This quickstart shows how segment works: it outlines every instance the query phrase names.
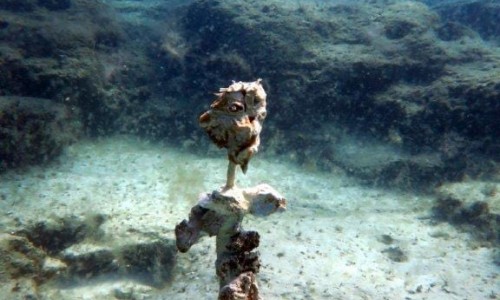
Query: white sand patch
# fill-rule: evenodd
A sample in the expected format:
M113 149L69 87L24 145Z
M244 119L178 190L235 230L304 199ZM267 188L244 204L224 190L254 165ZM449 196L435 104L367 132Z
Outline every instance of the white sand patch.
M271 184L289 200L288 211L265 218L247 217L244 224L246 230L259 230L262 266L259 278L263 296L267 299L406 299L485 299L499 294L498 267L493 264L490 249L469 247L467 242L468 236L445 224L431 225L427 219L433 198L359 186L351 179L338 174L310 173L260 153L251 161L247 176L238 173L238 185L247 187L265 182ZM221 150L218 159L198 157L171 147L145 143L134 139L121 137L97 142L82 142L71 147L60 161L47 167L7 173L0 176L0 230L10 231L20 223L42 220L54 216L102 214L108 217L101 227L112 245L153 237L174 239L174 225L185 218L201 193L211 191L224 184L226 164L225 153ZM173 281L164 289L158 290L119 276L92 280L63 288L53 283L44 284L39 291L48 299L109 299L130 293L138 299L216 299L218 285L214 269L215 253L214 240L206 238L185 254L178 254ZM386 249L399 250L408 258L400 263L390 259Z

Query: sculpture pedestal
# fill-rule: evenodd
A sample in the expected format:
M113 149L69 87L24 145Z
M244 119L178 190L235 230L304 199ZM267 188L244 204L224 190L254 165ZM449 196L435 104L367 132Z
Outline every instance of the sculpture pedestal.
M275 190L267 184L262 184L252 188L242 189L235 187L201 195L197 205L192 208L188 220L184 220L176 226L175 231L178 250L186 253L192 245L196 243L203 233L216 237L216 243L217 259L215 264L217 276L219 277L220 287L219 299L239 299L254 300L261 299L255 277L260 267L259 254L253 250L259 246L259 234L254 231L242 231L241 223L245 214L252 214L258 216L265 216L278 211L283 211L286 207L286 200Z

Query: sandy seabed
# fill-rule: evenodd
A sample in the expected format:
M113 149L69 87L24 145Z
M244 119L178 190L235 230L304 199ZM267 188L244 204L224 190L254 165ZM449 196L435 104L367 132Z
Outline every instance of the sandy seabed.
M268 299L496 299L499 295L499 268L493 262L491 249L473 246L468 235L445 223L435 224L428 219L433 197L367 187L344 175L305 171L289 163L259 153L251 162L247 175L238 174L238 185L245 187L267 182L282 193L288 200L288 211L265 218L246 217L244 229L259 231L261 238L260 250L262 265L258 278L263 298ZM201 193L215 190L224 183L226 164L224 151L220 150L219 158L207 158L185 153L177 147L149 143L126 137L118 137L96 141L81 142L71 146L57 162L47 166L2 174L0 178L1 207L0 230L6 230L13 219L19 222L39 221L56 216L81 215L96 213L107 215L107 220L101 227L109 238L106 243L121 243L131 238L129 230L173 240L175 224L185 218ZM159 289L125 278L98 278L67 286L48 282L38 288L42 299L116 299L119 290L135 299L216 299L218 284L214 269L215 253L215 239L205 238L185 254L178 254L172 280L165 288Z

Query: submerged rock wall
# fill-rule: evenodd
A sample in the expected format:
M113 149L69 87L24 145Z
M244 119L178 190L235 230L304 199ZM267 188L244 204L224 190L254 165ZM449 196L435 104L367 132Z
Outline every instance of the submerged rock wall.
M443 134L452 132L474 140L478 140L500 130L492 116L499 110L496 101L499 85L495 67L499 60L498 54L490 50L472 30L464 27L452 37L447 36L438 15L423 4L407 1L397 1L390 5L309 5L284 7L271 2L199 1L190 6L184 19L186 36L193 45L186 55L185 89L190 89L194 80L202 90L210 90L214 78L224 81L239 77L260 75L265 78L277 100L269 103L278 116L273 119L277 127L298 126L306 129L326 123L338 121L349 127L372 131L380 137L399 136L403 144L413 149L439 148L443 142ZM470 120L459 119L466 114Z
M164 51L163 61L167 65L178 64L183 66L181 73L165 73L165 81L183 87L180 91L190 91L192 107L199 107L199 100L215 86L233 79L263 77L270 95L269 107L274 117L268 121L273 129L263 133L270 142L272 150L289 155L301 163L327 169L340 165L354 174L380 181L380 176L390 174L386 179L392 182L402 177L417 177L412 179L416 184L458 179L471 170L482 169L482 163L470 158L484 155L498 162L499 144L494 137L500 133L500 124L495 117L500 111L498 99L500 81L497 75L500 55L497 49L485 43L479 34L466 23L450 22L422 3L411 1L391 1L377 4L360 1L355 4L284 4L278 1L255 2L235 1L197 1L188 7L180 30L188 46L181 58ZM417 158L409 160L402 158L397 164L387 165L380 164L367 171L365 166L344 161L337 145L344 139L345 133L376 137L395 148L417 155L435 154L432 162ZM424 169L429 176L411 172ZM415 161L427 161L422 165L414 166ZM299 151L290 150L289 144Z
M493 0L460 0L462 1L445 2L437 1L431 6L441 15L443 19L450 22L454 22L468 26L479 33L484 39L494 41L499 44L500 40L500 24L498 21L498 17L500 13L500 2Z
M488 173L498 163L500 125L498 121L500 80L497 75L500 58L498 47L492 47L495 25L490 26L491 18L477 19L476 24L465 18L468 6L459 1L431 7L417 1L360 1L336 4L308 2L203 0L182 3L178 1L142 2L121 0L107 1L25 1L13 5L10 1L0 3L1 16L0 23L0 94L49 98L78 112L76 117L89 135L123 132L170 140L194 149L206 141L198 130L193 116L206 109L205 104L216 86L225 86L232 80L251 80L262 77L270 96L269 108L273 115L263 133L268 152L286 155L304 166L329 170L340 167L364 178L378 180L385 173L391 183L405 174L402 170L414 170L414 161L426 161L421 157L433 157L432 162L418 168L431 177L414 174L421 182L458 179L471 170L478 174L485 171L479 157L489 160ZM395 154L405 152L396 164L374 165L366 162L366 152L356 154L363 157L363 166L345 152L355 135L360 139L367 136L386 144ZM496 8L496 4L486 1L476 12Z
M37 98L8 96L0 96L0 172L13 167L20 167L28 165L47 162L58 156L66 146L82 135L81 131L82 126L74 116L73 112L63 105L54 103L50 100Z
M82 122L87 133L91 135L115 132L120 124L119 119L128 107L149 98L150 94L148 84L149 78L153 77L150 70L151 62L145 58L144 50L132 41L126 29L112 8L96 0L89 1L77 0L30 1L3 2L0 6L1 17L0 22L0 95L46 98L80 113L75 117Z

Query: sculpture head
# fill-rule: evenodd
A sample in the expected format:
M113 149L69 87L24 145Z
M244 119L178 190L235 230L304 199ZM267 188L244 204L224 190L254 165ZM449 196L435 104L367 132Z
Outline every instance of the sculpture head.
M245 173L249 159L258 151L258 147L260 143L260 134L262 127L262 123L266 116L266 94L261 83L261 78L253 82L235 82L226 88L221 88L216 95L217 99L211 105L209 110L201 115L199 119L200 126L205 130L213 142L220 147L228 149L228 157L230 161L240 166Z

